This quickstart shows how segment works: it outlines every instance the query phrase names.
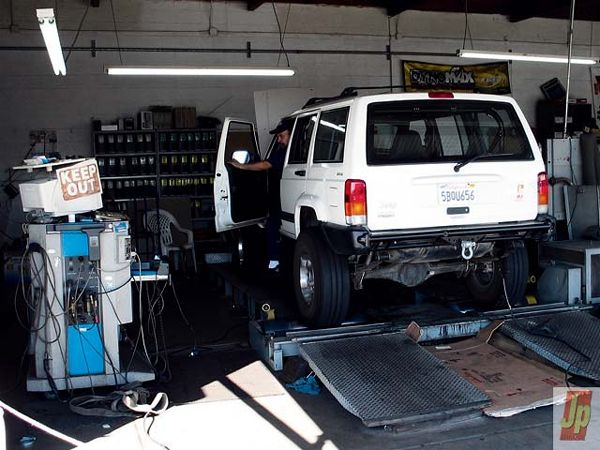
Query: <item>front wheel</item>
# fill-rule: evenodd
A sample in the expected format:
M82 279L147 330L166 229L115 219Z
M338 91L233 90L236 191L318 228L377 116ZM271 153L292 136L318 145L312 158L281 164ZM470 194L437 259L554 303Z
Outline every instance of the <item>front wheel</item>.
M523 305L529 272L529 267L527 251L524 247L515 247L513 251L504 258L499 261L479 266L469 274L466 285L469 291L474 298L487 306L492 307L498 305L502 299L507 299L511 306ZM506 295L504 291L506 288Z
M295 245L293 261L293 271L295 295L299 311L303 319L315 327L338 326L346 317L349 308L350 296L350 279L347 259L334 253L329 247L317 229L308 229L301 232Z

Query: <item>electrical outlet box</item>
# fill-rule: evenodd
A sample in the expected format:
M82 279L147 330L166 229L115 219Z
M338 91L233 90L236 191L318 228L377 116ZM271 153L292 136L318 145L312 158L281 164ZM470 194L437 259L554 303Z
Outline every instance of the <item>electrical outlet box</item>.
M43 144L44 142L47 144L53 144L57 143L57 135L56 130L47 130L41 129L43 130L31 130L29 133L30 142L33 144Z

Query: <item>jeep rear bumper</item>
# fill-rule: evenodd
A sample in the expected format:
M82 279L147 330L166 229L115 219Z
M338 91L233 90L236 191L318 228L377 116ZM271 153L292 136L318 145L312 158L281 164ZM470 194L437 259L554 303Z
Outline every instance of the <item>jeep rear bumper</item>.
M323 224L323 231L326 239L332 249L338 254L347 255L366 253L372 250L379 250L409 248L426 247L443 244L457 244L463 240L470 240L476 242L488 242L533 239L531 240L542 240L547 238L554 232L554 219L548 216L540 216L535 220L529 221L467 226L413 229L372 231L365 227L346 227L329 224Z

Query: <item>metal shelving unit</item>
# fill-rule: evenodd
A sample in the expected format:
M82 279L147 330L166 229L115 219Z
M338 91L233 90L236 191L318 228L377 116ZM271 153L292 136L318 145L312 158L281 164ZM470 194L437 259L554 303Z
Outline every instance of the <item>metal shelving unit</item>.
M192 225L197 243L215 243L220 241L214 234L214 204L212 190L218 133L216 129L199 128L195 129L125 130L113 131L97 131L92 134L92 143L93 153L99 164L103 186L103 198L107 209L125 213L130 217L134 244L142 254L152 256L156 251L156 243L154 237L144 229L143 216L146 211L160 208L161 198L189 198L192 221Z

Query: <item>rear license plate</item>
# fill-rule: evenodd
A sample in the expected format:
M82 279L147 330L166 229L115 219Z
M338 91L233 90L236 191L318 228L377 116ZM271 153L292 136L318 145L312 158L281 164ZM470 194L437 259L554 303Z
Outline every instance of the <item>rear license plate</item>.
M475 203L478 199L476 185L473 183L463 183L459 184L444 184L438 185L438 203L442 205L469 204Z

